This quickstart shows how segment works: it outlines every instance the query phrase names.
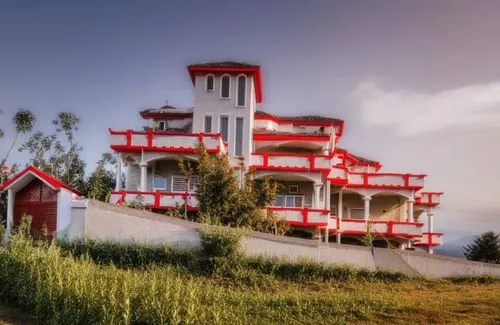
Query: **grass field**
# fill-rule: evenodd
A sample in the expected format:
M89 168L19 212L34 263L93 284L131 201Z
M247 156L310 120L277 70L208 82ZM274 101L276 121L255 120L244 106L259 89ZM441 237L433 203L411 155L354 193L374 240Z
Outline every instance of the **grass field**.
M184 266L163 264L121 268L109 263L97 264L87 257L75 257L63 253L57 245L34 244L24 237L12 238L10 246L0 248L0 306L0 320L7 324L35 324L35 319L24 315L35 315L39 323L63 324L315 324L500 324L500 279L489 278L484 284L480 278L470 278L460 283L454 280L409 279L387 274L369 276L356 274L348 280L336 278L325 280L323 276L328 270L322 266L304 263L294 269L298 276L286 278L270 273L266 274L251 268L239 268L237 264L229 264L230 268L205 274L191 270ZM316 269L318 275L306 278L299 273L311 274ZM117 256L123 256L123 250L115 246ZM136 247L133 254L141 254L145 251ZM339 267L336 274L348 271ZM227 262L220 255L216 261ZM200 259L195 266L201 268ZM16 306L14 310L4 306ZM104 244L105 252L110 248ZM211 260L207 258L207 269Z
M288 296L300 290L306 296L312 297L317 296L319 300L326 303L324 308L314 307L314 312L318 314L310 319L311 324L315 318L317 322L329 323L327 321L337 309L329 303L334 303L333 297L345 295L349 297L356 296L360 299L356 302L363 308L354 308L342 319L338 319L338 323L405 324L500 324L500 284L474 284L418 283L413 282L392 284L376 283L314 283L300 284L277 282L274 287L267 291L267 296ZM36 324L34 319L26 316L20 311L0 306L0 324L25 324L29 325ZM396 308L382 312L372 309L373 305L367 302L377 298L385 300L388 305ZM229 286L222 281L213 279L214 285L227 286L226 290L241 290L251 294L256 292L257 288L234 288L235 283ZM256 315L254 319L245 318L248 323L257 324L265 318ZM281 308L278 304L275 308Z

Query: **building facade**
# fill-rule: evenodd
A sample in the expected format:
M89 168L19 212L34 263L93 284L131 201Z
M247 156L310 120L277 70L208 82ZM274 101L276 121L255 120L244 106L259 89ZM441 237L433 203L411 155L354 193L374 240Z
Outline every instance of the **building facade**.
M235 169L239 168L242 157L246 167L253 170L255 178L271 177L283 184L283 190L268 209L282 217L296 230L327 240L340 242L359 241L369 232L375 236L374 245L405 247L413 245L422 246L432 252L432 247L440 245L443 233L433 232L433 210L439 203L441 192L423 192L425 175L421 174L380 172L382 165L378 162L360 157L337 145L343 134L344 121L334 118L310 115L296 116L279 116L256 109L263 100L261 71L260 66L236 62L210 62L212 63L188 65L188 71L195 89L194 108L182 109L167 105L160 108L143 110L139 115L148 122L144 130L110 130L111 148L118 153L121 160L116 180L126 179L124 187L117 180L117 187L111 196L110 203L117 204L140 199L146 206L156 210L170 209L187 202L187 209L193 211L197 210L196 187L196 176L191 177L187 185L177 166L177 157L184 157L195 164L198 158L197 145L202 140L210 154L228 154Z

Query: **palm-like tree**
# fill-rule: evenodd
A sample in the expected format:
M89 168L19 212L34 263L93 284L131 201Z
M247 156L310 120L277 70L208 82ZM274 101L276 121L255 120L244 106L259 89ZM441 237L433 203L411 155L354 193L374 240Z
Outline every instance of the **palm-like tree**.
M34 124L36 120L36 116L30 111L25 109L21 109L13 116L13 121L15 126L16 132L14 139L6 155L0 162L0 167L5 165L11 152L13 149L17 141L20 134L24 134L32 131ZM3 136L3 132L0 128L0 136Z

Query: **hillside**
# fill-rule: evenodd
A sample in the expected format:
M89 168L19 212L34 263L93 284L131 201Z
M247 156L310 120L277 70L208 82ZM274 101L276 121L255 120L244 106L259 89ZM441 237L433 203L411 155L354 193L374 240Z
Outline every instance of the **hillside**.
M473 242L477 235L472 235L470 236L466 236L449 242L445 242L442 246L439 246L434 249L434 253L437 255L442 255L461 258L465 258L464 255L465 251L463 247L468 245Z

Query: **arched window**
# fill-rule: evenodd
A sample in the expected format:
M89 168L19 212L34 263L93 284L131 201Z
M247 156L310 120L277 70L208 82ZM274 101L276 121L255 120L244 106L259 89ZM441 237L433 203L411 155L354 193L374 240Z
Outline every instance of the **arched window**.
M214 89L214 76L212 75L207 75L206 78L206 91L213 91Z
M237 106L245 106L246 96L246 76L242 75L238 77L237 82Z
M221 93L220 97L223 98L230 98L230 76L226 75L223 75L221 79Z

